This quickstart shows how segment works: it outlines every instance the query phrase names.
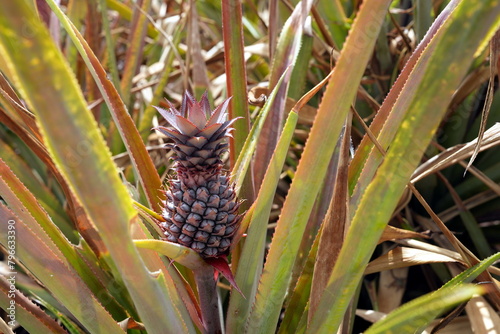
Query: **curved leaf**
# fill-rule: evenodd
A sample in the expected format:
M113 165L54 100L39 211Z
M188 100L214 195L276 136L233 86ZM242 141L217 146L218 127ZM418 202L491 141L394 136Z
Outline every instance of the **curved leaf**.
M117 170L111 159L110 153L77 85L76 81L62 55L51 39L46 29L26 1L6 2L0 13L0 51L4 60L11 70L12 79L20 89L31 110L35 111L44 140L55 162L98 230L136 306L142 321L148 330L155 332L169 331L174 332L184 332L186 328L178 313L147 270L132 242L129 229L130 225L135 223L137 214L133 207L131 198L118 176ZM27 25L35 33L23 33ZM46 80L31 80L35 76ZM140 139L134 142L142 144Z

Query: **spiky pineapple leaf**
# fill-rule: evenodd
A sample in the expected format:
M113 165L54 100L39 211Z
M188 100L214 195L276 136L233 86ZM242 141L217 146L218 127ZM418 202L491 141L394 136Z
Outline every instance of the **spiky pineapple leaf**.
M246 138L250 131L250 126L247 97L246 63L244 56L243 29L242 10L241 3L228 0L223 0L221 3L223 25L222 29L224 44L225 66L227 94L233 98L229 107L229 115L231 119L239 117L243 117L243 121L238 122L234 125L235 131L232 139L230 139L230 155L233 166L242 151L244 152L243 148ZM249 182L245 186L250 187Z
M68 216L55 196L46 185L41 182L27 162L8 145L4 141L0 139L0 159L4 161L5 163L33 195L46 211L56 225L72 243L77 244L78 240Z
M344 43L348 33L348 27L349 21L345 12L342 2L338 0L332 1L321 1L317 3L317 11L320 17L322 17L324 21L323 23L328 30L329 34L324 38L329 42L330 46L334 47L338 50L342 49ZM322 31L323 34L328 33L323 31Z
M36 305L32 301L17 290L16 289L13 293L10 288L12 281L7 281L10 275L0 275L0 307L10 315L11 308L14 310L13 314L17 322L18 322L27 330L32 333L37 332L63 334L68 333L56 321L49 316ZM14 333L6 331L0 327L0 331L4 333ZM7 315L7 321L12 319ZM15 301L14 308L11 301Z
M333 271L317 312L313 316L308 328L310 333L330 333L336 330L341 322L346 309L362 275L363 269L366 265L412 174L446 110L453 93L466 72L475 54L485 46L500 24L500 4L499 0L481 1L477 0L460 3L440 29L444 33L434 36L440 41L429 55L430 60L410 104L402 122L381 165L372 181L364 190L359 205L351 209L355 211L348 234L336 265ZM402 92L398 98L403 99L408 97Z
M233 294L229 304L228 315L227 330L235 333L244 331L244 327L249 314L257 291L258 279L262 272L262 267L264 260L264 253L268 222L271 209L279 178L298 119L298 114L293 110L289 115L275 151L271 160L258 196L254 204L251 218L248 229L248 235L243 245L243 249L239 259L236 274L236 282L241 288L242 296Z
M422 57L432 52L432 45L436 45L435 41L431 44L435 35L441 33L439 29L443 24L460 1L452 0L443 10L436 19L422 41L421 41L408 60L378 111L376 116L370 126L370 130L385 150L387 148L404 114L403 112L395 113L390 112L396 108L396 103L398 103L397 110L404 110L408 105L410 96L416 93L417 83L422 80L422 69L429 63L429 57ZM367 160L370 153L374 148L374 144L366 134L357 149L349 168L349 183L351 194L356 184L358 191L352 195L351 203L355 203L359 198L361 190L365 188L367 183L371 180L380 161L380 156L374 154L370 154L371 160L378 158L376 162L368 162ZM404 99L398 97L403 89L405 90L404 96L409 97ZM386 133L382 135L381 132L384 127L386 129Z
M81 35L72 24L53 0L48 0L48 3L66 30L84 60L108 106L116 125L130 155L132 163L142 185L150 206L157 211L160 211L161 205L164 195L161 189L161 181L139 133L118 92L109 79L104 69L95 55Z
M0 27L3 32L0 37L0 52L9 69L10 79L21 92L28 105L37 115L37 120L44 137L45 142L56 164L80 202L99 231L115 265L132 297L143 322L148 330L155 332L183 332L187 330L185 323L144 265L130 237L130 225L136 224L137 214L133 207L131 198L118 176L117 169L113 162L99 130L88 108L76 81L58 48L54 44L46 28L26 1L6 2L0 14ZM37 34L27 34L23 33L26 26L30 26ZM51 8L60 14L58 6L51 2ZM95 328L99 322L94 321L87 325ZM104 84L111 85L104 75ZM45 80L32 80L33 77L45 78ZM59 15L61 22L66 20L65 16ZM69 29L69 34L74 33L69 22ZM80 317L80 321L89 321ZM82 291L78 288L71 291ZM139 140L135 144L143 143Z
M258 289L258 294L251 314L248 320L247 332L271 332L275 330L285 295L288 289L288 284L304 229L327 170L334 148L333 144L339 136L345 119L349 110L371 52L366 52L374 47L374 39L367 39L363 37L366 32L365 27L370 23L371 33L376 34L382 23L390 1L366 1L361 8L327 87L317 115L280 216ZM359 40L363 40L363 52L360 52Z
M487 293L487 287L469 284L451 287L447 287L420 297L405 304L394 311L373 325L364 333L372 334L413 333L424 327L441 314L452 307L458 304L466 301L476 295L481 295Z
M455 286L459 285L463 283L471 283L475 279L483 272L487 270L493 264L500 259L500 252L499 252L483 260L479 263L467 269L446 283L442 288L450 286Z
M100 303L75 270L67 265L66 260L63 256L53 251L54 245L45 243L22 220L4 205L0 203L0 219L6 223L0 224L0 243L8 249L9 231L13 230L8 226L15 226L15 257L57 298L85 328L91 332L97 332L102 331L110 333L123 333L117 323ZM87 316L90 310L95 317ZM15 265L10 270L15 271ZM67 279L53 279L64 277Z
M43 209L34 196L26 188L5 164L0 158L0 191L2 198L13 212L26 224L51 251L57 257L67 266L73 268L79 275L91 290L99 297L101 302L106 300L108 308L114 316L120 317L126 315L122 308L107 291L102 283L98 280L96 274L101 273L90 268L89 263L95 263L97 260L94 253L90 253L91 257L83 258L79 255L75 246L71 244L61 232L53 223L51 219ZM82 247L86 245L86 241L82 240Z

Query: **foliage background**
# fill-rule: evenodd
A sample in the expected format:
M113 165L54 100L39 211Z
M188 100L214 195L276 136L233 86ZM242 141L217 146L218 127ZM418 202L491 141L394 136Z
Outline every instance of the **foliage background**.
M500 328L498 278L499 227L499 97L496 89L500 47L496 31L500 24L500 4L495 0L455 1L284 1L129 1L107 0L63 1L0 1L0 243L5 251L0 284L0 307L6 312L0 324L3 332L138 333L225 332L232 333L350 332L400 333L433 328L439 315L447 316L442 332L487 333L490 328ZM215 288L211 282L213 269L187 248L161 241L156 226L164 197L161 186L171 172L170 153L162 149L167 139L151 131L152 125L163 124L152 105L167 107L164 98L178 104L185 89L199 97L207 89L213 106L232 95L231 117L244 117L236 122L229 155L224 158L236 184L245 218L228 261L242 296L222 277ZM6 279L15 268L16 326L8 326L9 283ZM9 221L15 221L15 256L9 253ZM217 296L209 307L199 302L208 290ZM469 300L465 309L452 307ZM489 284L467 285L474 280Z

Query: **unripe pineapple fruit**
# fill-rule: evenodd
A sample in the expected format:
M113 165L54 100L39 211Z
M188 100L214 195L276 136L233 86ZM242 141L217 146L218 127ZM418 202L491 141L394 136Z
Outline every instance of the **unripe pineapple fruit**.
M178 243L191 248L204 257L217 257L226 253L231 245L233 236L238 228L241 217L237 212L239 205L235 197L234 185L230 183L229 177L222 169L221 155L228 150L226 140L231 130L230 126L236 119L226 121L229 99L225 100L222 104L212 111L205 92L198 103L187 91L183 99L180 112L169 101L169 110L156 108L172 127L170 128L160 126L156 128L174 141L165 146L174 151L174 155L176 176L168 181L167 198L164 209L162 214L165 220L160 226L164 232L167 240L171 242Z

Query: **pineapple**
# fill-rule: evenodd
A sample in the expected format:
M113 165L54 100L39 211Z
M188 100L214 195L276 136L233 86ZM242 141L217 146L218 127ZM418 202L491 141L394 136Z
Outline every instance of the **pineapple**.
M223 171L223 163L220 156L229 149L225 138L230 136L231 126L235 119L226 122L228 98L212 112L206 92L198 102L186 91L179 112L168 100L169 110L155 107L173 128L168 128L161 126L155 128L174 141L165 146L174 151L174 168L177 175L168 181L165 205L162 215L166 221L159 225L165 234L166 240L192 248L203 257L216 257L226 254L232 243L232 239L239 226L241 216L237 212L240 203L235 199L234 184L230 183L228 174Z

